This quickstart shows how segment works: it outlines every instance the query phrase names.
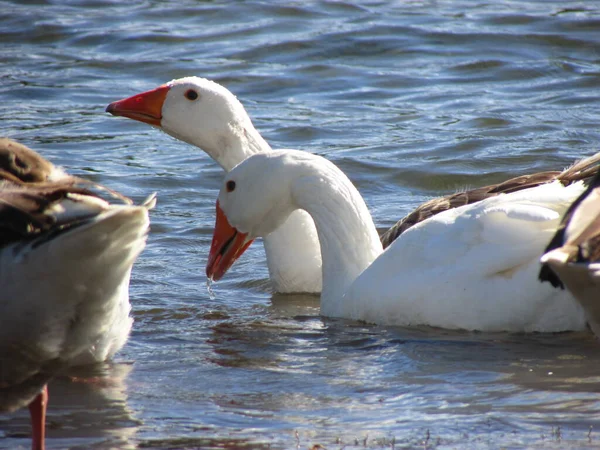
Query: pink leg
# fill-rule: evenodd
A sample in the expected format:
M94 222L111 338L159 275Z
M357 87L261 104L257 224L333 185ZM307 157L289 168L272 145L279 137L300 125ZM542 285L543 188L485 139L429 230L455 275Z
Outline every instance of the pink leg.
M47 386L44 386L44 388L29 405L32 428L32 450L45 450L45 424L46 410L48 399L48 393Z

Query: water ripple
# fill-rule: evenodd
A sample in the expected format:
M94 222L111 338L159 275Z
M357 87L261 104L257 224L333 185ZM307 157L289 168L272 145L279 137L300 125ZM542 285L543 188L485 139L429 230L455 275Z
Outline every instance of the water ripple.
M150 192L159 192L148 246L132 273L131 298L135 323L131 338L114 367L99 368L101 377L116 376L118 383L100 387L60 385L50 404L49 448L176 448L309 448L318 444L331 448L595 448L600 408L597 343L588 334L502 335L377 327L319 317L319 298L308 296L272 296L262 246L253 245L227 277L207 291L204 269L214 221L214 197L223 173L200 151L151 128L103 113L107 103L186 75L206 76L226 85L243 102L260 132L276 148L297 148L324 155L340 166L362 192L379 228L385 228L426 199L537 170L557 170L599 149L600 7L590 2L570 6L560 1L379 1L241 2L68 0L2 1L0 11L0 132L38 149L57 164L141 200ZM0 448L27 447L27 413L0 417Z

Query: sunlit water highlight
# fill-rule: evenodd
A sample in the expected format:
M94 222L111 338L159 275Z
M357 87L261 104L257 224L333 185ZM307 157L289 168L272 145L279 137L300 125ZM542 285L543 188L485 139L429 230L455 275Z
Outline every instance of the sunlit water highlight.
M40 0L0 2L0 134L21 140L70 171L91 178L139 200L157 190L158 196L148 247L134 268L130 294L136 323L129 343L112 363L78 373L78 379L100 378L94 383L57 379L51 386L47 448L306 448L318 444L331 448L597 448L600 444L600 345L588 334L518 335L447 332L442 330L387 328L320 318L318 298L307 296L271 296L262 246L255 244L223 280L207 289L204 273L221 170L200 151L141 124L104 114L107 103L185 75L205 76L224 84L242 100L259 130L274 148L297 148L325 155L348 173L366 199L379 228L386 228L426 199L467 187L479 186L537 170L559 169L600 149L600 9L595 2L532 1L284 2ZM0 449L29 448L27 412L0 417Z

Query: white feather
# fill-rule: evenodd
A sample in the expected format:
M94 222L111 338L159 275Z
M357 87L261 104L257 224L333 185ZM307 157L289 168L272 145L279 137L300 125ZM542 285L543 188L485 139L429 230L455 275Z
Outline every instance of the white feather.
M509 194L503 194L441 213L410 228L382 253L372 220L358 192L342 172L323 158L291 151L280 151L267 157L253 156L230 172L225 180L235 179L238 187L232 194L221 190L219 201L232 225L256 231L260 237L269 233L281 219L264 202L280 205L283 211L289 208L282 203L289 197L312 216L316 224L323 257L323 292L321 298L321 312L327 316L348 318L389 325L428 325L449 328L492 331L555 331L584 329L585 321L582 309L568 292L559 291L538 282L539 258L558 225L560 217L569 205L584 189L580 183L565 188L557 182ZM321 180L310 189L306 187L306 180ZM268 211L268 215L261 215L259 211ZM283 192L292 189L292 195Z

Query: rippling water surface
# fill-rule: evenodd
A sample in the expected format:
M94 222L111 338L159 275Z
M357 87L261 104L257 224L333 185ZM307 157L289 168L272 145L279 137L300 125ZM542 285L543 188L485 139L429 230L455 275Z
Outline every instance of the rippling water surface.
M160 193L147 248L134 269L130 293L136 322L129 343L111 364L83 371L82 379L97 374L99 383L56 381L51 385L48 448L307 448L314 445L336 448L597 448L600 444L600 345L589 334L523 335L464 333L427 329L386 328L320 318L317 297L271 295L262 246L255 244L209 296L203 275L213 222L214 201L222 172L204 153L149 127L103 113L107 103L189 74L212 78L232 90L245 105L258 129L274 148L298 148L324 155L345 170L365 197L379 227L387 227L426 199L467 187L488 184L531 171L563 168L575 159L597 152L600 139L600 5L592 1L312 1L303 2L38 0L0 3L0 133L23 142L74 173L84 175L140 200L153 191ZM28 448L28 415L24 412L0 417L0 449Z

